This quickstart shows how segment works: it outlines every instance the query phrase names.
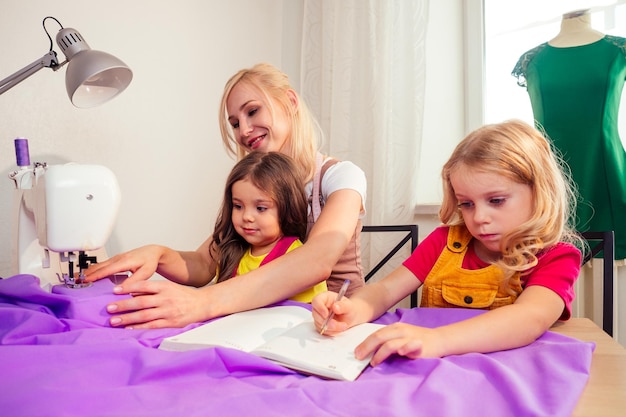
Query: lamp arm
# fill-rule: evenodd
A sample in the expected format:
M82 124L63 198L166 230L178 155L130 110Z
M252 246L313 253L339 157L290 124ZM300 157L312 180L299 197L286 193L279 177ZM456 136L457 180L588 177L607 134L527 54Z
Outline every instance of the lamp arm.
M55 51L51 50L47 54L6 78L0 81L0 95L4 93L19 83L45 67L51 68L56 71L59 67L59 63Z

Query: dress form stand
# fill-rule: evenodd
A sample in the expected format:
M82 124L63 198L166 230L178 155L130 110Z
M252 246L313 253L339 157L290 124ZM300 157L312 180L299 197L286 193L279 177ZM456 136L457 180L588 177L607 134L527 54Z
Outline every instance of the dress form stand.
M555 38L551 39L548 43L551 46L558 48L566 48L587 45L596 42L606 35L592 28L589 9L584 9L563 14L560 31ZM592 294L597 293L601 293L602 287L598 285L602 278L600 274L600 262L607 262L610 260L593 260L594 267L589 270L583 271L583 275L591 275L591 281L585 280L587 288L585 289ZM585 310L591 310L594 317L598 317L603 314L599 311L601 307L594 301L591 305L587 305ZM625 265L624 260L620 259L614 261L614 272L626 274L626 268L616 268ZM626 280L621 280L622 282L626 282Z
M556 36L547 43L551 46L561 48L580 46L589 44L597 41L603 38L604 34L592 28L591 23L591 16L588 9L583 9L563 14L560 31Z

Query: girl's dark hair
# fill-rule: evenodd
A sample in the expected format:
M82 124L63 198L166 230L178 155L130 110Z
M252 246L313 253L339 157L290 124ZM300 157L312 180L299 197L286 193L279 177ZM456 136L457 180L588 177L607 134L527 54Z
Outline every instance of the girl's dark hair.
M270 196L274 201L278 209L279 225L283 236L296 236L304 242L307 226L307 209L308 203L304 188L304 183L292 159L284 154L277 152L252 152L239 161L233 168L226 182L223 202L217 218L214 231L212 236L213 242L210 248L210 255L218 266L218 282L229 279L233 274L245 252L249 248L250 244L236 232L231 219L233 207L232 196L232 185L238 181L247 179Z

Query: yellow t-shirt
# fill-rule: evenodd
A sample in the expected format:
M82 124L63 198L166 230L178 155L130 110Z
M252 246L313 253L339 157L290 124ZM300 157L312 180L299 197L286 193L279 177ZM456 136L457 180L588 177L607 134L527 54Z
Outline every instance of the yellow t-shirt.
M238 276L259 268L260 264L267 255L267 254L256 256L252 255L250 249L248 249L241 259L237 271ZM327 291L326 281L317 284L313 287L291 297L290 300L308 303L310 303L317 294ZM287 253L303 245L300 240L295 240L286 251Z

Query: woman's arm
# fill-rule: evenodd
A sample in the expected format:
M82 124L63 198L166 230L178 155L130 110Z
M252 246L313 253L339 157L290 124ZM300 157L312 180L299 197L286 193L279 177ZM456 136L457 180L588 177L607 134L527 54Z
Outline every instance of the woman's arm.
M305 244L256 270L230 279L219 284L196 289L184 287L178 288L171 282L157 281L125 281L115 291L119 294L137 294L131 298L118 301L107 306L110 313L123 313L112 318L111 323L116 326L131 326L135 328L178 327L219 316L260 307L284 300L326 279L351 239L357 224L362 205L360 193L350 189L343 189L334 192L329 196L319 218L313 227ZM189 271L178 276L189 274L198 263L189 261L197 256L192 253L166 253L159 264L159 270L175 276L177 267ZM203 250L207 242L198 249Z

